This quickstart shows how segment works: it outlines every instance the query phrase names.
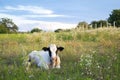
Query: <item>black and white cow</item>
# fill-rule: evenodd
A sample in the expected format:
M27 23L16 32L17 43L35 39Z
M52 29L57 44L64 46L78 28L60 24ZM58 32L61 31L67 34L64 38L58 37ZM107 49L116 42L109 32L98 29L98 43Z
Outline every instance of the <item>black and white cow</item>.
M49 47L43 47L41 51L32 51L29 55L29 61L28 59L29 65L32 61L34 63L39 67L41 67L45 69L54 68L60 68L60 57L58 55L58 51L61 51L65 48L61 47L58 47L54 44L50 44Z

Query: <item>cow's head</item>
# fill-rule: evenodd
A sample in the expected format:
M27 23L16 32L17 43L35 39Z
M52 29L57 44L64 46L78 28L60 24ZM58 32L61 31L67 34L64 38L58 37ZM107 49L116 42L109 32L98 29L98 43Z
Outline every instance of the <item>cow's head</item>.
M61 51L65 48L61 47L57 47L55 44L51 44L49 47L45 47L41 48L45 51L48 51L49 52L50 60L52 64L52 66L55 66L55 63L58 55L58 51Z

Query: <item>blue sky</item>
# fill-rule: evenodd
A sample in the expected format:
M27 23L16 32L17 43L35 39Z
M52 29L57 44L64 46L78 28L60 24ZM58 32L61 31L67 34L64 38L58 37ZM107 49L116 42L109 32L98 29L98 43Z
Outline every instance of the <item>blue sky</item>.
M6 17L12 19L14 23L18 25L20 31L29 31L32 29L37 27L38 28L45 30L53 30L61 28L63 29L72 28L76 27L77 24L82 21L85 21L89 23L95 20L106 20L109 16L109 15L113 9L120 9L120 1L118 0L0 0L0 18Z

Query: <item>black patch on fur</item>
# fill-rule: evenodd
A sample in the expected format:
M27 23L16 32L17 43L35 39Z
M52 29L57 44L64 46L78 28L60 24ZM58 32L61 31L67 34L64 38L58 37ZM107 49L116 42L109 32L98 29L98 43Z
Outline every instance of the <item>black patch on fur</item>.
M63 47L57 47L56 56L58 53L58 51L61 51L65 48Z
M42 50L47 51L50 49L46 47L43 47Z
M60 51L64 50L64 47L58 47L56 48Z
M52 53L53 52L51 52L49 47L43 47L42 50L47 51L48 51L50 59L51 65L52 63L52 58L51 60ZM58 55L58 51L61 51L65 48L63 47L57 47L56 54L57 55Z
M43 47L42 50L50 52L49 53L50 59L52 55L52 54L50 50L51 49L47 47ZM58 51L60 51L64 50L64 47L57 47L56 56L58 53Z
M42 50L50 52L49 53L50 59L52 55L51 54L50 48L44 47L43 46Z
M31 59L29 59L28 62L31 62Z
M50 47L48 50L50 58L51 58L52 54L50 50Z

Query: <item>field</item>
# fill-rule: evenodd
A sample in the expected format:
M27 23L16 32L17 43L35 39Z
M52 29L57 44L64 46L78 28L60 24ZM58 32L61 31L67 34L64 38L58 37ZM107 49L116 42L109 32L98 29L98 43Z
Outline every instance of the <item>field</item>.
M25 33L26 34L0 34L0 80L119 80L120 76L120 29L118 28L101 28L97 29L83 30L79 29L73 30L66 32L61 32L57 33L51 32L45 32L29 34ZM44 47L49 45L50 43L54 43L65 48L63 52L59 53L59 55L61 58L61 69L56 69L44 70L33 65L31 66L29 70L26 70L26 66L25 64L27 60L27 55L33 50L41 50L43 46Z

